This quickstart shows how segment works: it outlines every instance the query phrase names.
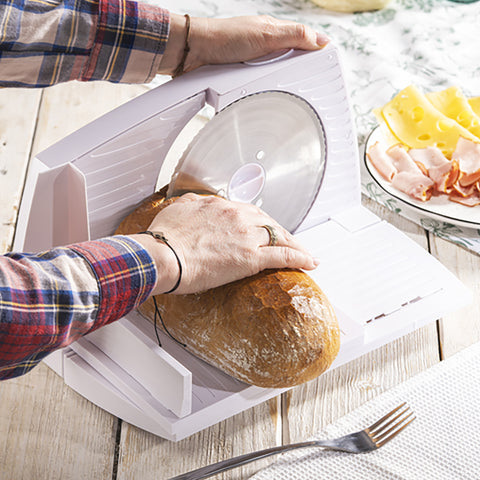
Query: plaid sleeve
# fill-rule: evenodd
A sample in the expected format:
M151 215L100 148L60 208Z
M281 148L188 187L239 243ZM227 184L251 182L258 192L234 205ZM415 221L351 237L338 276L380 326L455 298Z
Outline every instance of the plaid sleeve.
M152 290L156 280L156 270L150 255L136 242L127 237L117 236L95 241L86 242L65 248L56 248L37 255L12 253L0 257L0 379L12 378L28 372L52 351L66 346L83 335L120 318L144 301Z
M129 83L148 83L157 72L168 39L170 23L169 11L159 7L128 0L0 0L0 86L33 87L43 87L72 80L88 81L95 80Z

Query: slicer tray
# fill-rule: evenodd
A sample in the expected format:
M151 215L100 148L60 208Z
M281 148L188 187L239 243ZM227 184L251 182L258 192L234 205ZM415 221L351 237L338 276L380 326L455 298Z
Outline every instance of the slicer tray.
M438 318L448 311L471 300L469 294L458 280L436 260L409 238L362 207L358 207L340 218L331 220L298 235L299 239L321 259L321 265L311 275L324 290L331 301L337 314L341 330L341 346L339 354L331 368L335 368L402 336ZM76 373L81 368L83 376L100 383L96 388L96 396L100 395L102 383L114 386L123 393L124 409L128 404L131 411L128 415L123 412L123 418L143 428L148 424L148 430L173 440L178 440L258 403L279 394L283 390L265 389L249 386L232 378L195 357L165 335L161 334L162 345L166 351L191 373L191 390L188 394L192 400L190 413L179 417L154 400L151 393L95 345L109 334L109 329L118 328L114 324L81 339L82 349L73 344L73 351L89 363L84 363L75 355L67 354L65 381L75 387L78 378L70 373L71 363L75 362ZM152 342L156 342L153 323L133 314L120 322L133 322ZM112 407L114 396L105 394L105 398L91 399L101 406L120 416ZM162 371L161 361L157 365L152 361L148 367L151 372ZM138 347L129 352L130 356L142 355ZM383 255L391 248L399 255ZM363 227L358 229L358 217L363 217ZM115 360L122 362L121 352L116 352ZM163 389L167 387L164 378L159 384ZM83 351L87 347L94 360ZM132 336L128 340L133 345ZM104 367L108 360L109 368Z

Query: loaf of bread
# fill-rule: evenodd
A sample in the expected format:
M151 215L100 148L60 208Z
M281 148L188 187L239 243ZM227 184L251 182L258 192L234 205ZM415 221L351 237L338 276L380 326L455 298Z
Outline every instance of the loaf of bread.
M279 269L264 271L247 278L197 294L181 295L156 295L157 304L167 330L174 338L183 343L190 352L212 365L234 377L249 384L272 388L284 388L300 384L315 378L325 371L331 365L339 350L339 328L333 308L322 291L307 273L296 270ZM125 219L117 230L118 234L131 234L146 230L157 213L174 199L165 200L165 188L150 197L137 209ZM140 312L153 321L156 312L151 298L139 307Z

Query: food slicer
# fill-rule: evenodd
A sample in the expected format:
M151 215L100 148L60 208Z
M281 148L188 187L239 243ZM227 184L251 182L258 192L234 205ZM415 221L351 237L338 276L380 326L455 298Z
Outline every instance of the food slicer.
M359 159L356 136L337 50L331 45L317 52L285 51L250 62L221 66L207 66L163 84L98 119L39 154L30 165L13 248L18 251L40 251L54 246L112 235L122 219L155 190L173 143L206 108L216 113L186 148L174 169L169 194L190 190L215 193L236 200L256 203L297 236L322 263L311 275L332 301L341 326L341 349L332 369L436 319L469 301L469 292L449 271L408 237L361 206ZM76 391L104 409L134 425L171 440L179 440L239 412L279 394L283 390L258 388L238 381L198 359L164 334L159 347L152 323L134 311L121 320L92 333L48 357L45 361Z

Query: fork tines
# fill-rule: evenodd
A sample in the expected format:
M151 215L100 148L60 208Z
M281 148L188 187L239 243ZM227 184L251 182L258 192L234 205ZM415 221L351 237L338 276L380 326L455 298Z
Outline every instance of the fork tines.
M405 401L365 430L377 447L381 447L397 435L403 430L416 418Z

